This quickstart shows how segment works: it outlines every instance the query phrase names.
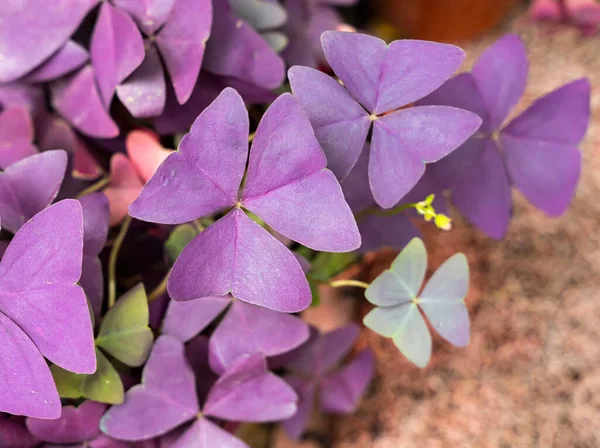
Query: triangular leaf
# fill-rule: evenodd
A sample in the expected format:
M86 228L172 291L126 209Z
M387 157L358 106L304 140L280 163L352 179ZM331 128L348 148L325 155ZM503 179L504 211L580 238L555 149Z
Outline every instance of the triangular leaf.
M120 298L104 317L96 342L97 345L125 364L134 367L142 365L146 359L152 345L153 334L148 325L149 321L148 303L143 285L139 284Z

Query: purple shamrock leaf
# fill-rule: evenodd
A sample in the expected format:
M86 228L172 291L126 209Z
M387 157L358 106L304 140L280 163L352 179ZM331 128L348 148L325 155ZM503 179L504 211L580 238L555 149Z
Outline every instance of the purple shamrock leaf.
M104 287L101 263L98 256L103 248L107 238L109 229L109 213L108 198L102 193L94 193L89 195L84 196L80 201L83 211L83 222L84 236L82 274L80 283L84 290L96 317L99 317L101 312Z
M184 103L189 99L197 79L204 56L206 44L210 33L213 16L212 6L210 0L177 0L164 26L156 36L156 43L170 75L177 98L180 104Z
M367 348L361 352L351 361L344 366L338 367L340 363L349 353L359 335L359 327L353 323L322 335L313 327L311 337L306 344L282 357L290 360L285 365L292 372L286 379L299 395L298 412L283 423L286 432L294 439L298 439L304 430L313 407L317 402L323 411L337 413L347 413L353 411L369 383L373 372L374 359L371 351Z
M144 44L141 34L132 18L127 14L112 6L107 1L101 5L100 12L91 39L90 50L92 63L98 84L100 96L106 109L109 108L116 86L127 78L142 62L144 58Z
M196 118L221 92L226 87L234 87L248 104L267 103L273 102L277 95L270 91L238 79L222 77L205 72L201 72L196 85L188 101L182 105L178 103L172 89L168 89L166 105L162 115L155 119L156 130L161 134L183 133L187 132Z
M88 60L88 52L81 46L70 39L49 59L33 71L28 74L24 79L25 82L32 82L37 83L46 82L63 76L83 66Z
M28 220L48 206L57 195L66 170L67 160L67 153L62 150L55 150L36 154L19 161L7 167L0 175L0 215L3 227L14 233Z
M6 447L27 448L35 448L40 442L32 435L30 433L25 425L25 420L19 417L11 416L4 416L0 418L0 446Z
M111 408L101 420L101 429L105 434L123 440L146 440L163 434L188 421L197 420L178 440L174 446L190 446L188 441L198 435L212 434L225 442L235 438L206 419L210 417L240 421L251 421L258 422L278 420L289 417L295 412L296 395L285 382L267 370L265 359L260 355L246 356L234 363L219 379L211 389L201 413L195 390L196 385L194 375L185 357L183 344L171 336L163 335L156 342L144 370L141 384L130 389L123 404ZM202 441L201 447L215 446ZM197 423L206 420L205 424Z
M371 125L373 129L369 162L369 183L376 201L382 208L389 208L396 204L414 187L425 171L425 163L437 161L463 143L481 125L481 119L471 112L451 107L437 106L402 108L432 92L451 76L463 60L464 54L458 47L425 41L406 40L394 41L388 46L379 38L355 33L327 31L322 38L323 48L327 60L344 85L316 70L304 67L293 67L288 71L293 93L300 100L315 130L316 135L328 158L328 165L339 179L344 179L358 160Z
M119 129L105 109L102 99L98 91L92 66L88 65L74 73L55 81L51 85L52 104L55 110L81 132L92 137L101 138L109 138L116 137L119 133Z
M11 107L4 110L0 113L0 169L5 169L10 165L20 160L37 153L37 149L33 144L33 125L29 114L26 109L19 107Z
M211 36L207 44L204 65L204 69L214 74L237 78L267 89L274 89L280 86L285 77L285 70L283 61L260 35L246 22L234 14L227 0L215 0L213 5L214 13Z
M166 100L166 84L162 64L157 50L154 45L146 45L146 52L143 61L136 71L128 78L116 87L116 93L119 99L135 118L143 118L152 117L160 115L165 106Z
M366 326L382 336L392 338L396 346L411 362L420 367L426 367L431 355L431 336L420 310L424 313L431 325L442 337L455 346L462 347L468 345L470 323L464 300L468 291L469 270L465 254L456 254L444 262L433 275L419 295L427 267L427 255L423 241L415 237L396 258L390 268L377 277L367 289L364 296L377 307L367 314L363 321Z
M120 9L127 12L131 15L138 25L146 35L152 35L161 27L165 24L174 7L176 0L113 0L113 4Z
M530 107L504 127L502 126L525 89L528 66L525 47L516 35L507 35L499 40L484 52L470 73L458 75L420 102L424 104L440 104L459 107L475 112L484 119L478 134L450 155L430 167L433 173L445 187L451 190L452 200L460 211L479 228L494 238L501 238L506 234L512 208L511 183L534 205L550 216L559 216L566 210L573 196L581 171L581 155L577 146L583 138L590 118L590 86L587 80L581 79L560 87L534 102Z
M349 205L357 218L357 223L362 239L361 252L374 251L386 246L398 249L403 248L412 238L420 236L420 232L412 222L407 212L402 212L387 216L382 213L384 210L377 206L369 186L368 175L368 162L370 150L369 145L366 145L357 162L341 185L346 199ZM436 210L441 213L447 213L447 207L441 194L442 189L435 184L433 177L427 171L417 184L403 199L400 204L420 202L429 195L433 193L442 198L441 205L436 205Z
M321 45L321 36L323 32L335 30L341 24L341 20L336 10L326 5L320 5L310 0L285 0L284 5L288 14L288 19L283 28L284 32L290 42L282 52L282 56L289 65L300 65L315 68L320 64L326 62ZM353 0L347 3L354 3Z
M190 98L198 79L213 18L211 1L207 0L180 0L176 2L172 0L118 0L115 5L130 13L149 37L145 44L145 55L142 62L132 75L116 87L118 97L131 113L138 118L156 116L160 114L165 106L167 91L161 57L170 76L177 104L185 104Z
M1 2L0 7L0 52L3 62L0 71L0 82L10 82L22 76L37 66L59 49L69 38L98 0L57 0L46 13L39 13L46 10L47 4L45 0L26 0L18 2Z
M3 369L4 384L0 393L0 410L40 418L57 418L60 414L60 401L48 367L42 355L63 368L78 373L93 373L96 368L91 320L83 289L74 284L80 279L83 244L83 220L81 206L77 200L64 200L39 213L20 228L7 249L0 263L0 324L3 328L2 335L2 345L5 359L11 360Z
M224 317L210 338L210 365L215 372L222 373L226 368L243 355L261 353L266 356L280 355L297 347L307 339L309 334L307 325L299 318L242 302L229 296L213 296L194 301L182 302L171 301L163 323L163 333L173 335L183 342L187 342L203 330L231 304Z
M244 188L239 192L247 157L248 116L241 98L234 89L225 89L213 103L198 117L189 134L184 137L178 151L169 156L146 185L138 199L130 206L130 214L138 219L167 224L180 224L229 207L229 212L203 232L186 247L175 263L168 281L169 294L176 300L187 300L230 293L246 302L285 312L298 312L310 304L310 289L298 261L288 249L242 212L242 206L259 216L276 231L316 250L335 252L351 251L360 245L360 237L353 217L335 177L325 167L326 162L308 121L297 102L288 94L280 96L267 111L258 127L252 146Z
M43 441L52 443L65 444L84 442L93 439L99 432L99 422L107 406L103 404L91 401L85 401L77 407L69 406L63 406L61 417L55 420L47 420L35 418L28 418L26 423L29 430L34 436Z

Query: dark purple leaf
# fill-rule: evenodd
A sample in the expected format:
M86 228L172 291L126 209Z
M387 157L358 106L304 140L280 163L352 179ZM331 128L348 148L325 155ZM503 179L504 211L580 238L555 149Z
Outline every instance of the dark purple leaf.
M0 173L0 214L3 228L15 232L28 220L48 206L53 201L57 194L65 173L67 162L67 155L65 151L55 150L36 154L19 161L6 168L4 172Z
M207 415L228 420L238 421L259 422L282 420L291 416L296 412L296 405L297 397L292 388L280 378L267 370L266 360L261 354L242 356L227 369L210 391L203 412Z
M106 405L91 401L85 401L77 407L71 406L64 406L62 409L62 414L60 418L55 420L47 420L32 418L27 418L27 426L30 432L42 441L60 444L66 444L84 442L93 439L99 432L99 421L106 409Z
M214 15L210 39L207 44L204 65L204 69L215 74L237 78L267 89L274 89L280 86L286 76L283 61L260 35L247 23L235 16L226 0L214 0Z
M234 300L226 315L210 338L210 364L215 372L220 373L242 356L261 352L264 356L274 356L292 350L308 339L309 335L308 327L305 322L296 317L248 304L240 301ZM202 303L207 299L202 299L188 303Z

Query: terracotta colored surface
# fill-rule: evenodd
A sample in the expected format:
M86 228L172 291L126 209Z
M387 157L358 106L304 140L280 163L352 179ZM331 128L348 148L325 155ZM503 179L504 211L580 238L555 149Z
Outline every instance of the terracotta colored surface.
M367 331L362 340L376 351L378 375L368 396L356 415L336 420L334 448L471 447L566 447L591 448L600 446L600 231L600 64L600 38L582 39L576 30L566 29L556 32L530 26L519 20L508 27L522 34L530 50L531 62L530 83L522 108L535 97L565 82L585 75L592 78L594 122L583 148L584 162L582 179L572 209L559 220L547 219L515 193L515 215L507 240L500 242L492 241L460 221L450 233L429 232L426 242L432 257L430 267L435 268L452 253L462 251L467 254L472 271L472 285L468 299L473 324L471 344L465 349L454 349L437 339L433 361L425 371L417 369L404 360L391 343ZM463 46L469 54L470 63L495 36L490 36L483 41Z
M476 37L496 26L520 0L380 0L379 14L383 20L399 28L404 35L414 38L441 41L449 41Z

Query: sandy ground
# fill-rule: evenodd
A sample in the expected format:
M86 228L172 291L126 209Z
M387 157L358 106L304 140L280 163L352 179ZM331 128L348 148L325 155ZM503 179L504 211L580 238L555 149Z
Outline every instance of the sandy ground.
M426 240L432 259L429 268L434 269L451 254L461 251L467 253L472 271L471 289L467 300L472 320L472 339L467 349L454 349L437 338L434 356L428 368L420 370L409 364L391 343L366 330L360 344L370 345L376 353L377 376L360 408L353 416L335 419L333 448L470 447L600 447L600 152L600 37L582 38L576 30L533 26L520 18L504 27L523 36L531 57L530 84L520 108L527 106L534 98L566 82L584 76L590 77L593 88L593 123L582 147L584 160L581 182L571 210L559 219L552 220L537 211L516 192L514 218L507 239L499 243L489 239L463 222L457 221L451 233L429 231ZM475 44L462 45L469 54L468 66L499 33ZM391 255L373 267L373 274L386 267Z

